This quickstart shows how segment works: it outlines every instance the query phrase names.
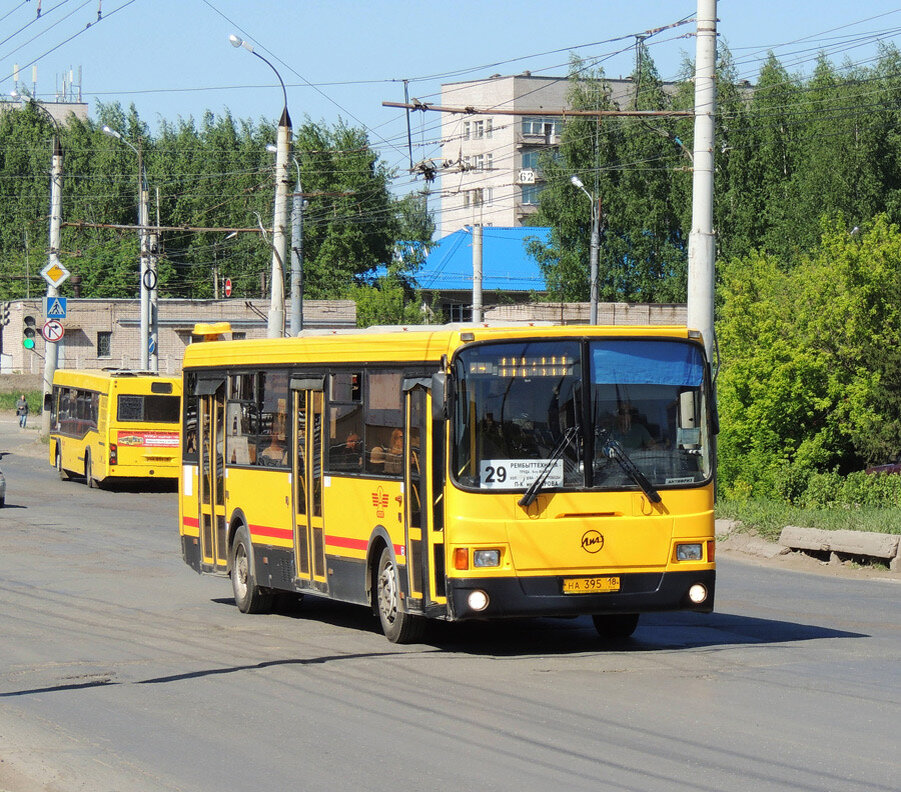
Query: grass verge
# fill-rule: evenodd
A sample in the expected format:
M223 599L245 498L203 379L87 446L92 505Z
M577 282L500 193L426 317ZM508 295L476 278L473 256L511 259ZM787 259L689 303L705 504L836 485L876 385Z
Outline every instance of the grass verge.
M741 523L741 529L754 531L764 538L774 541L778 539L783 527L790 525L829 530L855 530L891 534L901 533L901 507L871 507L858 506L826 508L802 508L779 502L758 500L726 501L721 500L716 503L716 517L735 520Z

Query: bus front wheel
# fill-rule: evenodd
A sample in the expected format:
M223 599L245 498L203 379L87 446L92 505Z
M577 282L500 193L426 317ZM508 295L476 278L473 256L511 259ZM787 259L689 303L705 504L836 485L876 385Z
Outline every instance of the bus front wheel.
M408 643L418 641L423 633L425 624L423 618L402 612L400 604L398 571L389 548L385 547L382 551L377 569L376 592L377 607L382 628L387 639L393 643Z
M639 614L597 614L592 617L596 629L599 635L603 639L621 639L630 637L637 627L639 619Z
M252 560L252 548L247 527L241 526L236 532L232 546L231 557L231 578L235 601L237 606L242 613L261 613L268 612L271 608L273 600L273 592L257 585L254 574Z

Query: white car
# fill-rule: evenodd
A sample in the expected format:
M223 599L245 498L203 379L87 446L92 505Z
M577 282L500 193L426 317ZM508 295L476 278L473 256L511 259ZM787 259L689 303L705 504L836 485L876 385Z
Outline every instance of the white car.
M5 507L6 481L2 471L0 471L0 507Z

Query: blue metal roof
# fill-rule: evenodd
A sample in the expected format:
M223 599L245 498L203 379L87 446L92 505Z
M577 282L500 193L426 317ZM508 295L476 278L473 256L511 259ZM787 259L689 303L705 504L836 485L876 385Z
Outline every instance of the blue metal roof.
M482 288L486 291L544 291L546 287L539 265L526 251L525 240L531 236L547 244L550 237L550 229L545 227L508 227L486 226L482 230ZM422 267L416 274L416 281L421 289L472 291L473 283L472 248L472 228L468 226L441 239L434 244Z

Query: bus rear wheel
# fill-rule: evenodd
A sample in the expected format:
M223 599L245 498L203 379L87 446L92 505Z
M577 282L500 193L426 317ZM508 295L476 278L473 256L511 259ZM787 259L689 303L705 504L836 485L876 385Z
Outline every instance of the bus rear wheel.
M376 602L383 633L390 642L400 644L418 641L423 635L425 624L424 619L401 611L398 572L389 548L385 547L382 551L377 569L376 588Z
M85 475L86 483L89 488L97 488L99 482L93 477L92 470L92 461L90 451L88 450L85 457Z
M59 476L60 480L65 481L69 479L69 475L62 465L60 445L57 443L55 455L55 466Z
M630 637L634 632L637 627L639 619L639 614L597 614L592 616L595 628L602 639L621 639Z
M231 555L231 577L234 596L237 607L243 613L264 613L270 611L273 603L273 594L271 590L258 586L255 579L252 561L252 547L246 527L242 526L236 532L232 546Z

